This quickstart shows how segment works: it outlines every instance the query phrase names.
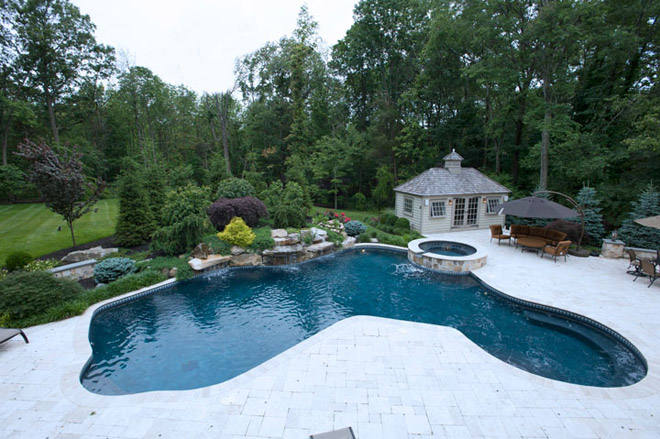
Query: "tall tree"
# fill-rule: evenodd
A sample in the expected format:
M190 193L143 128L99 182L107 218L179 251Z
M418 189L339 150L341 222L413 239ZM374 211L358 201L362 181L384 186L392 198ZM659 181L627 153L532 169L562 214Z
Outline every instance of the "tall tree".
M114 60L113 49L108 46L97 44L93 35L95 27L88 15L82 15L77 7L66 0L7 0L7 7L15 11L15 20L13 24L14 40L18 53L18 64L26 76L26 84L36 90L35 97L45 105L48 113L53 140L59 143L59 133L56 115L56 107L66 95L72 92L84 79L89 77L104 78L112 72Z
M17 154L29 161L31 165L30 179L37 187L47 207L64 218L70 230L73 244L75 246L74 222L88 212L97 201L105 187L105 183L99 179L94 182L88 182L83 172L83 166L78 153L65 151L59 155L45 143L38 144L27 140L19 145Z

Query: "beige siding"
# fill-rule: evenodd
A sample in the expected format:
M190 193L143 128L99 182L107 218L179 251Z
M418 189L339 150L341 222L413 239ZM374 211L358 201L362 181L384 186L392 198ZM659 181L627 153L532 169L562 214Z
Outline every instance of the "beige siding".
M423 213L423 234L442 233L451 231L451 219L453 214L452 207L448 205L449 197L429 197L424 200L428 200L429 206L424 206ZM431 216L431 201L445 201L445 217L433 218Z
M421 225L422 211L423 203L421 197L397 192L395 200L395 211L397 216L408 219L413 230L421 231ZM413 202L412 214L404 212L404 198L411 198Z
M459 198L464 196L438 197L421 197L396 192L395 211L397 216L406 218L410 221L412 229L419 231L423 234L428 234L449 232L453 230L486 229L493 224L504 224L505 219L505 215L490 214L486 213L487 209L487 203L483 203L483 198L500 198L500 203L504 203L502 195L480 195L478 222L477 226L456 227L452 228L455 202L450 206L448 202L451 199ZM431 218L431 201L444 200L446 212L445 216L440 218ZM407 196L413 200L413 210L412 215L403 212L404 200ZM424 204L427 199L428 206ZM466 196L467 199L472 196Z

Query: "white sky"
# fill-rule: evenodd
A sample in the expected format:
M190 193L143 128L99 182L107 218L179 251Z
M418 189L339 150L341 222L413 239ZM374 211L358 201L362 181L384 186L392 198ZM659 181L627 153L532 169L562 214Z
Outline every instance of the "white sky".
M344 36L352 23L352 10L357 0L250 0L239 1L212 0L71 0L83 13L88 15L97 28L95 33L97 42L113 46L119 55L120 50L128 54L131 64L147 67L166 82L176 85L182 84L198 92L220 92L231 88L234 83L234 67L236 59L261 47L268 41L277 41L283 36L293 34L300 6L307 3L310 14L319 23L318 34L329 48Z

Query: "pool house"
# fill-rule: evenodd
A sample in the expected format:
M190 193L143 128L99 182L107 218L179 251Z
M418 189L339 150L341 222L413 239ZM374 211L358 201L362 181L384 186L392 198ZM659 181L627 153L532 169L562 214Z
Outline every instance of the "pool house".
M498 215L499 205L508 200L510 190L473 168L467 168L460 166L463 158L453 149L452 152L444 157L444 167L439 166L429 169L407 182L395 187L395 211L397 216L409 219L412 229L424 234L429 234L472 229L485 229L494 224L504 224L505 215Z

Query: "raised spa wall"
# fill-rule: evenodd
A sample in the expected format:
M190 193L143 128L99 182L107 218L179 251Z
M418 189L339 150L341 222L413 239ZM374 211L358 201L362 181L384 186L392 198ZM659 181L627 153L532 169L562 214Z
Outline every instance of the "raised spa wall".
M425 238L412 241L408 244L408 260L416 264L429 269L437 271L458 274L466 274L486 265L487 260L487 256L485 252L479 249L473 254L459 257L455 256L440 255L425 251L419 247L420 244L431 241L439 241L436 239L432 239Z

